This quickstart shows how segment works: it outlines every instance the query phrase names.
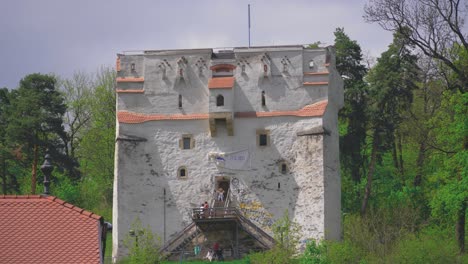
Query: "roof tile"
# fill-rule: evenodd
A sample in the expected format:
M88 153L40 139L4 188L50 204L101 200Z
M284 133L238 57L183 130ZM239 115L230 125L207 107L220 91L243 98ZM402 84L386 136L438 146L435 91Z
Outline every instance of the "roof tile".
M150 121L175 120L201 120L209 118L209 114L204 113L186 114L185 115L181 114L147 114L137 113L126 111L118 111L117 116L119 122L122 123L133 124L142 123ZM314 117L323 115L327 106L328 102L327 100L323 100L306 106L301 109L297 110L282 111L260 112L236 112L235 117L243 118L260 117L292 116L303 117Z
M328 102L327 100L322 100L324 101L317 102L313 104L308 105L299 110L285 111L258 112L236 112L234 116L240 118L263 117L269 117L286 116L309 117L315 117L323 115L327 106Z
M0 200L0 233L5 239L0 239L0 263L18 264L23 263L101 263L100 244L100 235L99 225L101 217L94 215L90 217L84 214L84 210L74 206L52 196L27 195L23 196L9 195L1 195Z
M121 83L136 82L144 82L144 77L117 77L116 79L117 83Z
M328 85L328 82L304 82L303 85L306 86L317 86L324 85Z
M233 87L234 85L235 78L233 77L217 77L209 79L208 84L208 88L211 89L229 89Z
M116 89L116 92L119 93L144 93L144 90L142 89Z
M328 70L327 72L304 72L304 75L308 75L312 76L319 75L327 75L329 74Z

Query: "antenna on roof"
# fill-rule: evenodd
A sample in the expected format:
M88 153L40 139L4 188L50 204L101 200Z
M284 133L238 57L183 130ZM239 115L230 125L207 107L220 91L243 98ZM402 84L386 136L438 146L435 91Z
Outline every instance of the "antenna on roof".
M250 32L251 25L250 18L250 4L248 4L248 45L249 49L251 45Z

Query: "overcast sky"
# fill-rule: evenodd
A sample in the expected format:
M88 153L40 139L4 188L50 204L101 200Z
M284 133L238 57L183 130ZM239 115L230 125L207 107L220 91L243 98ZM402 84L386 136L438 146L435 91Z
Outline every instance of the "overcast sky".
M247 5L251 3L251 46L264 45L307 44L317 41L332 45L334 40L333 32L338 27L344 27L346 33L360 44L363 50L377 56L386 49L392 39L391 33L382 30L378 25L365 23L362 18L365 0L299 0L281 1L277 0L257 1L232 0L226 1L190 0L192 1L122 0L13 0L0 2L0 87L16 88L21 78L30 73L54 73L66 78L78 71L91 73L104 64L114 66L116 53L131 50L233 47L248 46L248 32Z

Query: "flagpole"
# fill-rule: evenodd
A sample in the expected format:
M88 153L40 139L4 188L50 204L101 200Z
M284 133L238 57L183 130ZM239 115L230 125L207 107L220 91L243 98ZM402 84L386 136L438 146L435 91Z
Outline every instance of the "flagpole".
M248 4L248 46L250 49L251 45L251 41L250 30L251 26L250 15L250 4Z

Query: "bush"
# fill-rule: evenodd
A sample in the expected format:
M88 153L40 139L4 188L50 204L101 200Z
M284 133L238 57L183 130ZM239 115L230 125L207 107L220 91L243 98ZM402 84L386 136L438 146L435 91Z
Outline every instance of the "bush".
M153 233L149 227L145 228L142 227L141 221L137 218L132 225L132 231L125 237L124 241L124 245L129 249L129 253L127 257L118 262L124 264L157 264L162 263L162 256L160 253L161 244L161 240L158 236Z
M413 264L438 263L467 263L467 256L458 256L458 248L456 242L453 238L452 232L432 227L424 230L418 234L409 234L406 238L401 240L394 249L392 253L388 257L389 263L409 263Z
M329 264L331 263L327 253L327 246L326 242L323 241L319 243L315 243L317 242L313 240L312 241L307 243L306 248L303 255L299 258L299 263L302 264Z

